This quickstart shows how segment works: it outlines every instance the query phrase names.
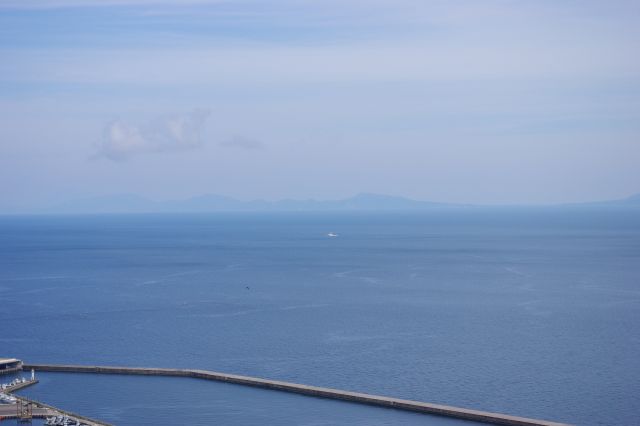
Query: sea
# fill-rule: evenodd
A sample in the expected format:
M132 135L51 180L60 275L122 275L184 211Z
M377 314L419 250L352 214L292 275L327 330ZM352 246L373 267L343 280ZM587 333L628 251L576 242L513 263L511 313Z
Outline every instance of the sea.
M588 426L640 425L640 210L617 208L501 208L440 209L407 213L336 212L97 215L49 215L0 216L0 357L16 357L31 363L106 365L203 369L436 403ZM194 379L57 373L37 373L40 382L20 394L116 425L474 425L469 422ZM0 376L1 383L14 376Z

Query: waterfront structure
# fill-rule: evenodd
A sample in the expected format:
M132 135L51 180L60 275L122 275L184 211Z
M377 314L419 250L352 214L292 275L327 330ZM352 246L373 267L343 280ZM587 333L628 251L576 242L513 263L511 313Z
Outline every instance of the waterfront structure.
M544 420L534 419L424 402L408 400L341 390L237 375L204 370L96 366L41 364L24 364L19 359L0 359L0 363L4 360L5 370L9 368L13 371L24 369L31 369L32 380L28 381L23 379L19 384L4 391L12 392L38 382L35 378L35 371L102 374L139 375L186 377L223 382L325 398L396 409L450 417L484 423L511 426L570 426L565 424ZM37 407L47 408L64 413L68 412L22 397L18 398L23 402L37 403ZM86 424L98 426L110 425L71 413L67 413L77 418L88 420ZM43 416L44 412L38 415Z
M21 370L23 364L21 360L13 358L0 358L0 374L6 374Z
M24 367L39 371L79 373L160 376L188 377L236 384L330 399L332 399L420 413L450 417L482 423L511 426L568 426L567 424L482 411L422 402L361 393L258 378L204 370L153 368L101 366L34 364L28 363Z

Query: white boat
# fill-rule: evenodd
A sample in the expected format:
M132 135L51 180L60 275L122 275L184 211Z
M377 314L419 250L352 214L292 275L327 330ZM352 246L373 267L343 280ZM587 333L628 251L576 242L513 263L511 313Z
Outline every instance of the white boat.
M14 397L13 396L2 393L0 393L0 401L6 403L13 404L17 402L17 399Z
M338 234L331 232L326 235L329 237L338 237Z

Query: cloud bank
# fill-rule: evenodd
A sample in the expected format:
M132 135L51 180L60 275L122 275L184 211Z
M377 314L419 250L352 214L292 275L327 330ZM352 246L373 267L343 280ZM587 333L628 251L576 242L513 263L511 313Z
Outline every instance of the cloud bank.
M194 150L201 147L203 143L201 134L205 123L209 115L209 111L202 109L197 109L189 114L155 119L150 123L141 126L132 124L122 120L115 120L106 125L103 138L98 148L97 157L105 158L114 161L123 161L134 156L151 153Z

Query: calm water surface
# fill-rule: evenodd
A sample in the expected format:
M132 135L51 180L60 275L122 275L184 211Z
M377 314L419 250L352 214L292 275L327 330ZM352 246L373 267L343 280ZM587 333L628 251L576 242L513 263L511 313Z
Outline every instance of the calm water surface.
M32 362L95 364L209 369L588 425L636 424L640 414L637 396L640 392L640 215L638 211L505 209L382 215L348 214L39 216L0 217L0 356L15 356ZM121 425L170 424L181 415L191 424L455 424L449 420L194 380L58 374L43 374L42 382L26 394Z

